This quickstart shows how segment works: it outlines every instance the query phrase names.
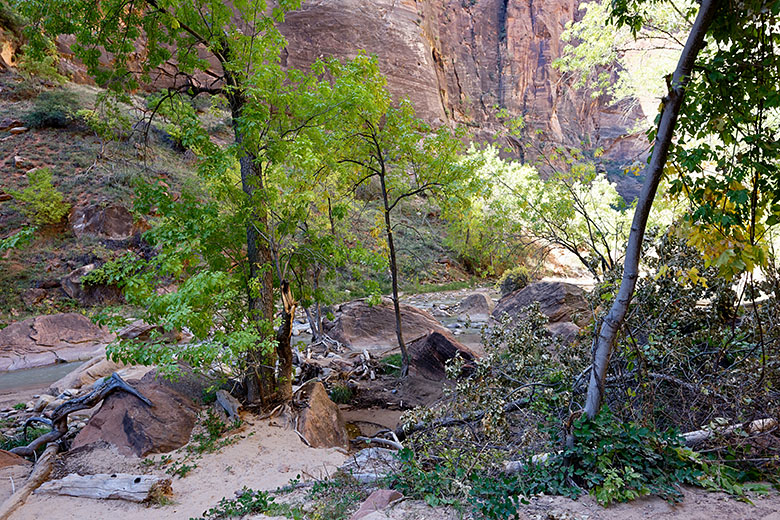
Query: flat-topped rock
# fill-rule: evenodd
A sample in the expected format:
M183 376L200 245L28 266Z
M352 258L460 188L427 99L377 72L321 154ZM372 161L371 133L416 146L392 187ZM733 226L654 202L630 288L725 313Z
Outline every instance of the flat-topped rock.
M38 367L57 363L87 360L102 352L107 344L113 340L113 335L93 323L85 316L75 313L44 315L11 324L0 331L0 372Z
M354 349L390 349L398 347L396 333L395 316L392 302L388 299L383 299L379 304L371 306L364 298L340 305L336 310L336 318L333 323L327 324L325 328L330 337ZM401 313L402 329L405 342L410 342L433 331L448 335L447 329L426 311L401 303Z

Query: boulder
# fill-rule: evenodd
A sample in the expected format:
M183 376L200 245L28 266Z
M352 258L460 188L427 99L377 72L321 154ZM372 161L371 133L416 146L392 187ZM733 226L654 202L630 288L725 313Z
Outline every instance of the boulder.
M113 336L82 315L74 313L44 315L11 324L0 331L0 372L42 366L62 362L88 360L104 350L106 344L113 340Z
M102 285L84 285L81 280L98 266L94 264L88 264L72 271L61 280L61 287L67 295L83 304L87 305L115 303L121 300L121 292L117 287Z
M466 362L470 362L478 357L475 353L452 337L438 332L432 332L408 343L407 347L410 358L410 373L415 374L430 380L441 381L446 377L445 370L445 363L457 356L462 357Z
M493 301L486 293L475 293L468 296L458 304L457 312L461 319L467 319L473 322L487 322L495 306Z
M589 308L585 298L585 293L583 289L570 283L544 281L531 284L502 298L492 313L493 318L500 319L505 313L515 319L523 316L524 308L535 302L539 303L540 311L549 318L550 323L569 321L583 324L587 322Z
M15 168L23 170L27 170L33 167L33 164L23 157L21 156L14 156L13 160Z
M384 298L379 304L371 306L366 300L360 299L340 305L337 309L335 322L325 322L325 332L332 338L354 349L390 349L398 347L398 342L396 336L395 316L392 302ZM402 330L406 342L425 335L432 331L448 334L447 330L429 313L409 305L401 304Z
M396 452L390 449L377 447L370 447L359 451L350 459L342 465L340 469L362 483L373 483L385 478L389 474L399 471L401 468L401 461L396 458Z
M151 453L164 453L177 449L188 442L197 418L198 408L191 398L177 391L166 381L157 377L156 370L148 373L140 380L127 381L153 403L153 407L147 406L135 396L122 392L111 394L104 400L100 408L90 419L73 441L74 448L102 442L113 444L122 455L143 457Z
M298 420L298 430L311 447L318 448L340 447L348 448L348 437L344 420L338 407L329 397L323 385L318 381L312 381L300 388L296 394L296 402L303 403L303 407Z
M40 288L30 288L23 293L21 297L24 304L29 308L31 308L40 303L47 297L47 293L46 289Z
M548 323L547 328L553 336L566 343L571 343L576 339L580 332L580 327L571 322L565 321L560 321L562 322Z
M182 339L182 335L180 331L165 331L164 327L160 325L151 325L142 320L135 320L117 332L118 337L122 339L129 339L141 341L150 341L154 335L155 339L159 339L167 343L177 343Z
M116 204L105 206L98 204L90 204L74 207L69 217L69 223L75 235L80 238L87 235L110 240L126 240L144 228L142 224L135 222L132 214L126 207Z
M392 503L404 497L400 492L390 489L377 489L362 502L359 509L350 518L350 520L358 520L368 516L372 513L384 510L386 508Z
M13 118L3 118L0 122L0 131L4 131L8 130L12 128L23 126L23 123L17 119Z

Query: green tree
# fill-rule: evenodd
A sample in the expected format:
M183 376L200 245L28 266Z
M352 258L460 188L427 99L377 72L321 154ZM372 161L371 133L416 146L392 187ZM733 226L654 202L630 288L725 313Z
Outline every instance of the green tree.
M402 331L399 291L399 275L394 230L393 214L399 210L399 204L410 198L436 195L454 199L459 197L465 183L469 181L473 167L470 161L460 159L463 149L462 136L443 126L435 130L415 116L413 108L406 99L393 107L388 91L384 90L380 96L371 95L373 103L361 103L353 128L349 127L344 137L346 144L343 157L338 161L348 167L347 174L354 189L374 178L379 182L380 188L382 223L390 269L397 338L402 354L402 378L408 374L409 358Z
M601 406L605 379L615 337L625 317L639 274L638 267L646 225L657 189L665 172L682 174L671 179L673 192L688 194L696 206L687 221L699 231L691 235L691 240L704 248L711 261L727 267L721 271L729 276L767 261L758 244L764 228L775 224L780 181L776 158L778 93L777 30L780 1L758 1L743 3L739 8L719 2L704 0L698 9L692 8L686 13L695 17L674 74L667 78L668 92L662 102L656 130L650 133L655 145L645 171L645 179L632 222L621 285L613 303L601 326L594 356L585 408L586 414L593 419ZM627 27L635 34L641 30L645 20L642 10L643 1L623 1L613 3L611 15L617 25ZM670 155L676 164L666 167ZM675 145L675 136L685 145Z
M165 187L151 186L141 200L163 209L162 225L150 237L164 251L154 263L181 284L175 293L158 297L150 289L155 281L152 275L125 282L126 288L167 326L186 326L198 336L198 344L179 354L152 349L159 359L173 363L177 356L204 364L217 361L225 351L242 358L248 399L266 405L291 397L291 355L288 330L293 306L286 272L279 268L278 227L273 227L273 205L291 191L293 180L310 183L320 165L316 157L323 148L324 128L347 103L351 88L361 84L354 76L376 74L376 64L363 56L349 71L334 64L316 64L310 73L281 68L280 52L286 43L275 26L300 0L283 0L273 7L263 0L249 0L227 3L215 0L144 0L129 3L123 0L105 0L98 5L88 0L18 0L19 9L34 23L27 29L32 52L45 53L50 38L64 34L76 37L72 49L100 85L116 91L133 90L155 78L167 77L169 88L153 102L152 114L164 116L177 127L182 143L202 157L199 169L208 199L191 194L181 198L190 204L175 203ZM213 96L223 99L230 114L234 143L224 148L213 143L184 97ZM274 333L274 304L279 298L283 311L280 329ZM118 270L126 274L145 270L132 260ZM317 76L345 77L354 74L351 80L319 81ZM285 166L298 162L294 177ZM129 355L126 345L119 349Z

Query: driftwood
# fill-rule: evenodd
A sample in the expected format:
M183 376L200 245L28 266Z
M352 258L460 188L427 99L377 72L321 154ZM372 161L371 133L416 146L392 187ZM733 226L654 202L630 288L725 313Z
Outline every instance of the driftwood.
M82 476L78 474L70 474L63 478L46 482L35 491L36 494L51 494L98 499L118 499L136 502L145 502L155 498L171 494L171 479L153 475L135 475L118 473L116 474L99 474Z
M719 428L698 430L681 434L686 446L693 448L703 443L712 438L717 437L729 436L743 432L749 434L765 433L780 426L777 420L772 418L760 419L750 422L737 425ZM517 473L523 470L527 467L528 461L504 461L504 473ZM554 454L550 453L541 453L531 457L530 464L532 465L545 463Z
M705 429L689 432L682 435L688 447L694 447L699 445L714 437L730 436L742 432L750 434L764 433L778 427L778 420L771 418L753 420L752 422L726 427L710 429Z
M31 417L24 422L24 435L26 439L27 429L31 424L38 423L46 424L51 427L51 431L35 439L26 446L15 447L10 452L23 456L31 456L35 453L36 449L46 443L56 442L66 435L68 431L68 415L76 411L92 408L112 393L119 390L127 392L137 397L148 406L155 406L150 401L122 379L118 374L114 373L96 386L92 391L85 395L68 401L56 408L51 414L51 418L43 417Z
M5 520L25 502L28 496L46 480L52 471L56 455L59 450L59 444L53 443L47 446L24 485L16 491L0 505L0 520Z
M395 440L398 442L402 441L412 434L420 431L457 426L462 426L481 421L486 414L486 410L478 410L462 418L450 417L445 417L429 423L424 422L412 423L407 423L400 426L393 432ZM522 409L528 406L531 402L531 398L522 398L510 402L504 405L503 412L508 413ZM534 385L525 385L529 387Z
M230 421L236 421L240 419L239 412L243 405L227 391L221 389L216 392L216 402L226 413Z

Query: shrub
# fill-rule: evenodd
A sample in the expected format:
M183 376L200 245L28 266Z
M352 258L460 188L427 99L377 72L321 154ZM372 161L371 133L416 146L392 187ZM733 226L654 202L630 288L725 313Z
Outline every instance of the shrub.
M337 384L330 390L329 395L330 399L337 404L347 404L351 401L353 397L353 393L351 389L347 386L342 384Z
M527 268L524 266L518 266L504 272L498 282L497 285L501 292L502 297L507 295L528 285L530 278Z
M34 128L65 128L73 122L76 116L76 110L78 106L78 102L76 96L71 92L66 90L58 89L59 90L45 91L40 93L33 103L31 111L27 113L24 119L27 126Z
M60 223L69 211L70 207L64 200L63 194L52 185L52 174L49 168L38 168L27 172L28 186L21 192L10 192L23 206L23 213L36 225L54 225Z

